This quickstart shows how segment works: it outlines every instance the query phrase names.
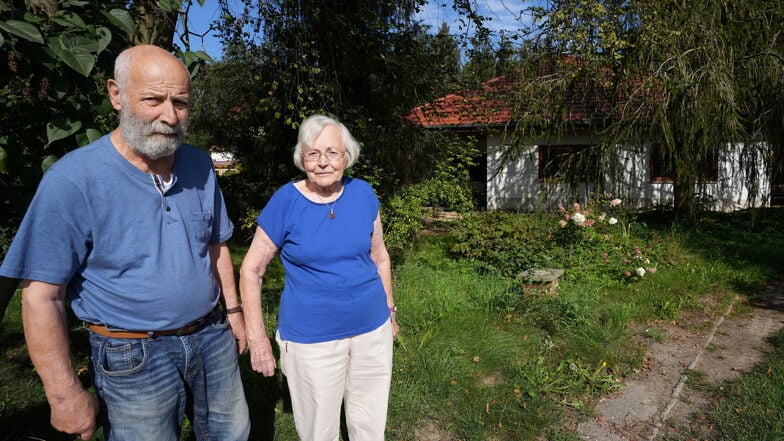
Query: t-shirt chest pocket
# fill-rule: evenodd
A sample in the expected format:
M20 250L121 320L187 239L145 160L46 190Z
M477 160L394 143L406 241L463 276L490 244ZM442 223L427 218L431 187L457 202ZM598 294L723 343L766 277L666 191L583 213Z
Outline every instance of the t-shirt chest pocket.
M212 222L213 216L211 212L192 212L190 219L189 226L192 236L197 240L203 242L208 242L211 236L212 230Z

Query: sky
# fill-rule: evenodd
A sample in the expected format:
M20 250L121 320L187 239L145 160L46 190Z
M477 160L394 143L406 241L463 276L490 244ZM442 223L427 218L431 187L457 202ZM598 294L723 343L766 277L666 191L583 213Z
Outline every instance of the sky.
M194 2L189 13L189 25L190 31L199 34L208 33L201 42L198 37L191 37L192 50L202 50L217 60L221 54L221 45L218 39L208 31L210 23L219 18L219 8L217 0L206 0L203 6L199 6L198 2ZM482 15L491 19L486 25L493 31L497 32L504 29L517 30L520 26L517 16L518 12L529 1L521 0L470 0ZM430 26L432 32L436 32L441 24L445 22L449 25L451 33L456 34L461 33L459 18L452 8L452 0L430 0L415 18Z

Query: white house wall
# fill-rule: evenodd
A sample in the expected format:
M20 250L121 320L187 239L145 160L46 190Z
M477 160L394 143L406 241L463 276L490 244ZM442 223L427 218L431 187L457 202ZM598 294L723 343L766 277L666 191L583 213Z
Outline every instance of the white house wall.
M599 190L621 198L635 206L641 207L672 206L674 199L673 184L669 182L652 182L650 174L650 145L616 148L616 163L615 170L605 170L605 182L600 190L582 183L577 190L578 196L565 185L557 183L543 183L538 178L538 144L534 144L521 150L519 154L503 163L503 154L508 143L501 136L489 136L487 142L487 209L512 209L528 211L543 209L556 209L576 201L584 201L591 192ZM732 211L750 206L749 199L749 189L746 184L746 172L741 165L741 147L728 145L719 156L718 179L695 187L698 194L703 192L712 203L708 208L721 211ZM759 194L753 206L767 205L769 184L766 178L763 161L759 159L756 164L758 176ZM583 145L591 142L588 137L561 137L558 142L549 145Z

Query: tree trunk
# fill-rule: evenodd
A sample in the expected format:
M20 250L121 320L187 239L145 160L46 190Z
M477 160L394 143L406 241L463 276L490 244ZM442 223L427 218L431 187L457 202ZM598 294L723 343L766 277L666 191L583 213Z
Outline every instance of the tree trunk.
M172 49L175 29L178 18L177 12L166 12L153 2L141 2L133 4L139 19L135 30L134 41L135 44L150 44L158 46L168 50Z
M674 185L674 208L677 219L684 219L692 223L696 221L696 208L694 203L695 187L695 180L694 176L684 176L678 175L675 180Z

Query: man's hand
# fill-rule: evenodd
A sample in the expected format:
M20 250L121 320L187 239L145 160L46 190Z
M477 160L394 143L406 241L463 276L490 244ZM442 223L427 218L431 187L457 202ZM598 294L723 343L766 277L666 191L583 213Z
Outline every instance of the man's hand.
M29 355L43 384L46 395L51 408L51 425L59 431L78 435L85 440L92 438L96 430L99 407L96 398L83 387L74 368L71 357L65 306L65 284L52 284L40 281L24 280L22 295L22 314L25 339Z
M245 325L244 318L242 313L237 313L233 314L228 314L228 321L235 338L237 344L238 354L243 354L247 347L247 339L245 329Z
M97 399L87 391L80 387L77 392L67 397L50 399L49 402L51 409L51 423L54 428L65 433L77 435L83 440L88 440L93 437L97 429L97 419L99 411L99 407Z

